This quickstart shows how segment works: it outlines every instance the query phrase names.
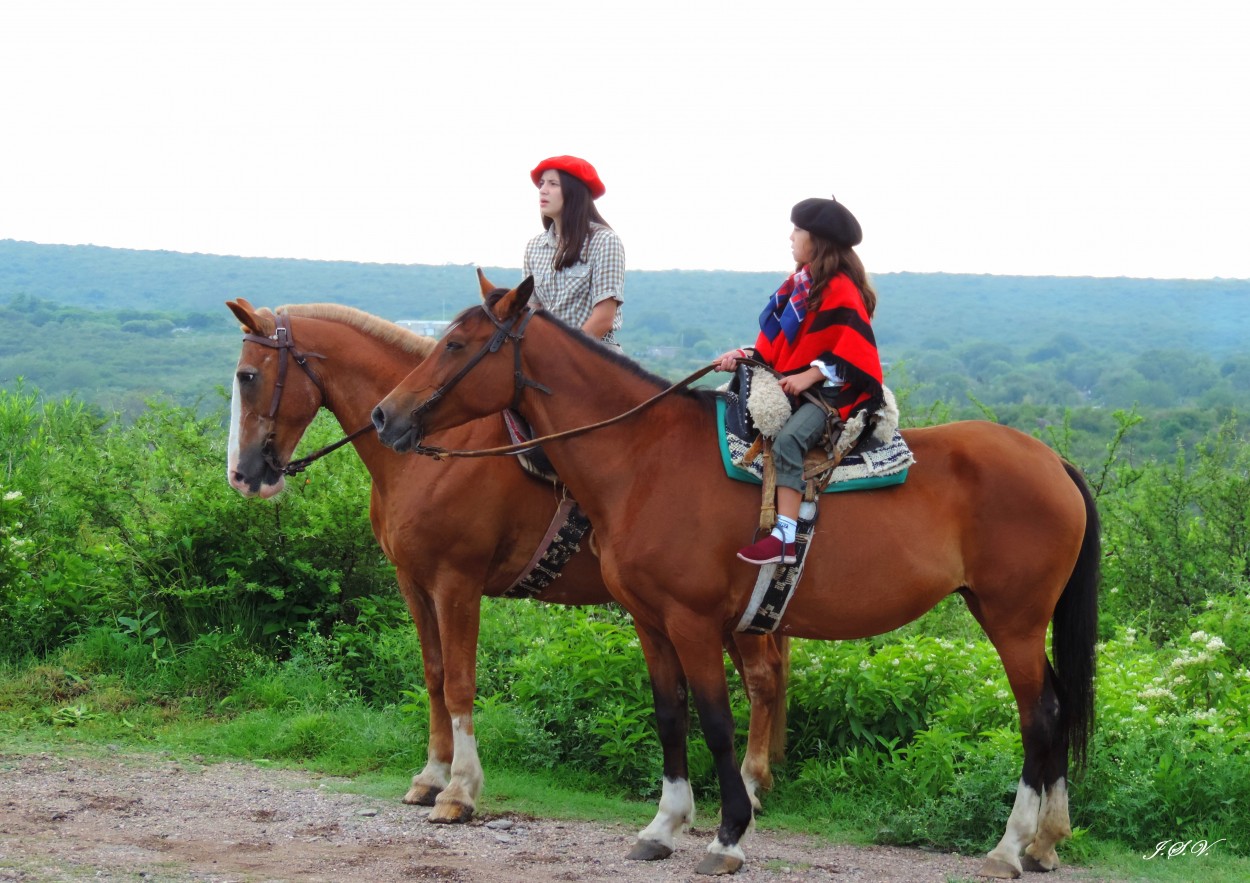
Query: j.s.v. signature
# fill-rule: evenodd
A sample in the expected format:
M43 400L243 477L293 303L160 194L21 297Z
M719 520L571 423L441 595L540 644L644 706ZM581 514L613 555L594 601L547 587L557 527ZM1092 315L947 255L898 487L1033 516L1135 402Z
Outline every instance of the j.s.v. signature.
M1150 860L1162 856L1169 858L1185 855L1203 855L1220 842L1224 842L1227 838L1222 838L1213 842L1209 842L1205 840L1192 840L1180 841L1169 838L1158 843L1153 854L1141 856L1146 860Z

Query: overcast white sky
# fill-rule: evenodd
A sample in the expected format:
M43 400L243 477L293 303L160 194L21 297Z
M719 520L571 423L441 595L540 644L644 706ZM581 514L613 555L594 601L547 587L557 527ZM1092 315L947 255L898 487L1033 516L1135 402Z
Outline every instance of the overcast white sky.
M858 216L866 233L860 252L870 271L1250 278L1250 5L1243 1L888 2L680 0L288 2L217 0L7 0L0 10L0 239L272 257L519 267L524 241L540 228L530 169L542 157L569 152L593 161L608 187L599 208L625 241L630 268L789 270L789 207L801 198L834 194Z

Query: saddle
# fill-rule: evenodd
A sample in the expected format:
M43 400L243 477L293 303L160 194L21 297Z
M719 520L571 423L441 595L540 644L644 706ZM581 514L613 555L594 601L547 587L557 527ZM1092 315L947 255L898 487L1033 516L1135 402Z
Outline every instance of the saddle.
M821 493L865 489L902 483L914 458L898 430L898 408L891 390L883 388L885 403L876 412L860 412L844 423L837 413L815 395L803 394L826 412L826 430L821 440L808 451L804 464L805 500L815 501ZM775 522L775 474L771 453L771 442L792 414L791 402L774 375L766 367L740 364L731 382L722 388L723 398L717 402L723 427L721 443L727 474L736 479L764 484L760 528L769 531Z
M561 483L549 459L541 446L536 446L520 452L515 458L525 472L537 478L556 484ZM501 412L511 444L521 444L532 439L533 434L528 422L515 411L510 409Z

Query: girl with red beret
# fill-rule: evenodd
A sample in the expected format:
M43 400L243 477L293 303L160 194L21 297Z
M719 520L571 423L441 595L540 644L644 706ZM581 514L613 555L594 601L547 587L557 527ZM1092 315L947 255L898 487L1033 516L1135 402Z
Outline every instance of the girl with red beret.
M738 349L723 354L714 362L717 370L733 371L738 360L749 356L765 362L783 375L779 384L791 398L809 390L838 412L843 421L864 410L875 411L882 405L882 370L871 323L877 297L854 247L863 239L859 223L849 211L834 199L806 199L793 206L791 217L794 229L790 237L796 268L772 297L760 317L761 330L752 351ZM825 431L825 411L813 402L803 400L773 441L777 490L777 525L769 536L740 550L737 557L752 564L795 563L795 532L804 483L802 477L804 455Z
M621 325L625 260L622 242L599 213L593 201L604 194L605 188L592 164L577 157L565 155L543 159L531 172L531 179L538 188L540 210L544 231L531 239L525 249L523 272L535 280L535 293L545 308L563 321L608 344L619 346L615 336Z

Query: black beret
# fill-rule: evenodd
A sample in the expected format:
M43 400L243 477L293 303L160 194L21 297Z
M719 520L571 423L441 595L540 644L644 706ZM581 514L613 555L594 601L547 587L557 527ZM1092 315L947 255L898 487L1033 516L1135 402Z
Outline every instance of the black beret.
M795 226L845 247L852 247L862 242L862 231L859 223L849 210L835 199L809 198L798 203L792 208L791 221Z

